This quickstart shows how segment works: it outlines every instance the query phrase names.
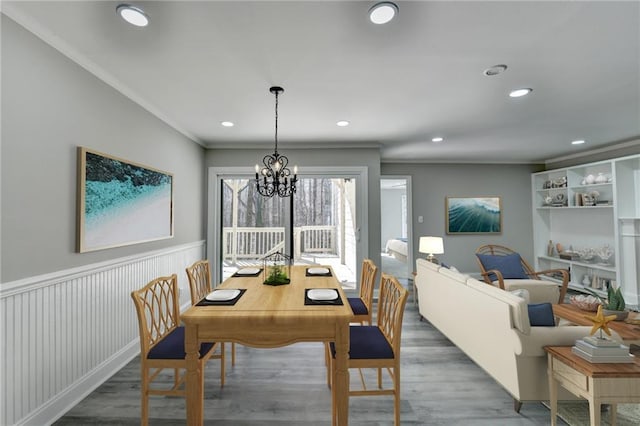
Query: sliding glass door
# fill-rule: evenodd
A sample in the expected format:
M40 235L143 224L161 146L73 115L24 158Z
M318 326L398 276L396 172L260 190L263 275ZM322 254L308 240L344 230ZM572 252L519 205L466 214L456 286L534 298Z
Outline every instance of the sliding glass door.
M269 198L262 197L256 190L255 180L244 178L222 178L221 182L221 232L220 249L223 281L244 266L260 264L262 257L278 252L290 255L291 251L290 199L276 196Z
M354 287L356 280L357 270L355 180L350 178L330 177L308 177L300 179L297 192L294 199L294 244L295 260L300 263L331 265L339 279L345 287Z
M261 264L263 257L278 251L291 256L295 264L306 264L331 265L344 288L355 289L358 281L363 241L360 227L363 201L367 199L360 187L366 181L366 170L359 169L340 173L324 169L306 170L307 174L300 174L296 194L290 198L271 197L266 199L256 191L254 178L247 174L232 173L236 168L211 168L209 182L208 257L212 263L214 280L222 281L242 267Z

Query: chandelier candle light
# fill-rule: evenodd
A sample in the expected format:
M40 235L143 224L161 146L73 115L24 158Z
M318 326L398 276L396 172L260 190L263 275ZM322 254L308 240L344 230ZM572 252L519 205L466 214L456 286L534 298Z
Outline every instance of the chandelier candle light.
M263 196L267 197L271 197L276 194L281 197L288 197L296 192L297 174L297 166L294 166L293 177L291 177L291 172L287 166L289 161L287 157L278 153L278 96L284 92L283 87L274 86L269 89L275 96L275 148L273 154L264 156L262 170L257 163L255 167L256 175L256 184L258 192Z

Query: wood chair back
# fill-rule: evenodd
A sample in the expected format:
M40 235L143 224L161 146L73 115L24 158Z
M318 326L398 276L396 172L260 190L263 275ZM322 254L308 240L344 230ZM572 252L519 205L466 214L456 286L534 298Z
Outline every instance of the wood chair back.
M149 283L141 289L131 293L136 309L139 327L141 351L141 356L146 357L149 352L155 345L169 334L180 325L178 293L177 288L177 274L166 277L161 277L154 280Z
M213 289L211 280L210 265L208 260L205 259L197 261L186 269L186 273L189 281L191 302L194 306L210 293ZM231 349L232 366L235 366L236 356L236 344L232 342ZM221 351L225 352L225 343L221 341Z
M207 259L198 261L186 268L186 271L190 287L191 302L193 306L196 304L212 291L210 271L210 265Z
M403 287L394 276L384 273L381 274L377 319L377 324L380 329L392 347L396 357L399 357L403 316L408 295L408 290Z
M376 277L378 268L372 260L368 259L364 259L362 264L360 285L359 296L367 309L367 313L365 314L354 315L353 322L370 324L372 323L373 303L373 299Z

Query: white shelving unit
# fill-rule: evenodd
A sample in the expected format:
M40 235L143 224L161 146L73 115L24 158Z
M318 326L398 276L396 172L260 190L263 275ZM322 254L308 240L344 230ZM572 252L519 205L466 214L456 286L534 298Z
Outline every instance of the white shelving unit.
M535 269L569 268L571 278L569 288L583 291L585 287L605 295L603 284L612 283L622 288L627 305L639 306L640 280L640 154L532 174L532 192ZM613 249L613 256L606 261L596 256L590 260L574 257L570 259L559 258L556 249L551 256L548 251L549 240L554 246L559 243L567 251L579 252L588 248L599 249L607 245Z

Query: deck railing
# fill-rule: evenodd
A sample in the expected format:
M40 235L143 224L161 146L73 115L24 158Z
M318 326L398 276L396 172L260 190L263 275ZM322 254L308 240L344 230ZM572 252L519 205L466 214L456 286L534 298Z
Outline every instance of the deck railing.
M249 227L224 227L223 232L223 260L234 263L238 260L245 259L255 259L284 249L285 235L285 227L263 227L259 228ZM294 259L299 259L303 253L337 254L336 231L336 226L303 226L294 228Z

